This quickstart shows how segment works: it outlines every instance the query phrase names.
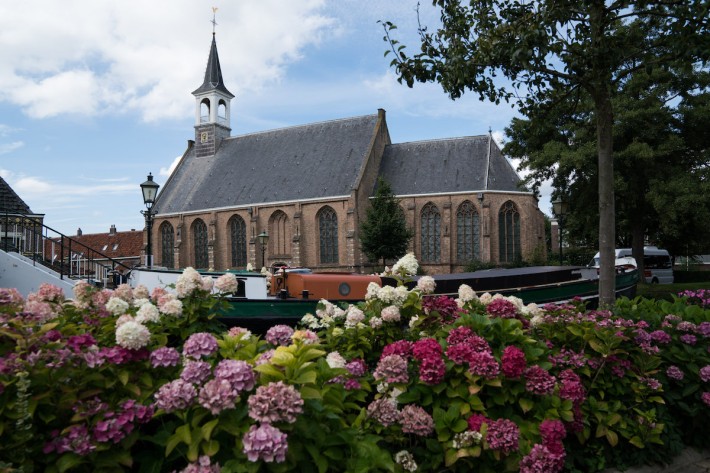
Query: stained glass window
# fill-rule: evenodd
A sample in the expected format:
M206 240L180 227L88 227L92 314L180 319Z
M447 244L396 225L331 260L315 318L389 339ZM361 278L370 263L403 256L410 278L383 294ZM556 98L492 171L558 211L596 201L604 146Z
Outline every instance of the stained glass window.
M231 252L231 267L235 268L240 267L245 267L247 264L247 234L245 221L240 216L236 215L230 219Z
M195 268L202 269L206 269L209 267L208 246L207 226L201 219L197 219L193 224L194 244Z
M479 215L474 206L470 201L464 201L457 210L456 219L457 217L457 262L464 264L476 260L480 260L480 220Z
M520 237L520 215L515 204L511 201L507 201L501 208L498 218L499 222L499 262L504 263L511 263L521 258Z
M161 243L161 265L170 269L174 268L174 255L173 251L174 247L174 230L172 225L167 222L163 222L160 227Z
M441 217L438 208L432 203L427 203L423 208L421 212L421 258L422 262L440 262L440 235Z
M320 245L320 263L338 263L338 224L336 212L330 207L326 206L318 214Z

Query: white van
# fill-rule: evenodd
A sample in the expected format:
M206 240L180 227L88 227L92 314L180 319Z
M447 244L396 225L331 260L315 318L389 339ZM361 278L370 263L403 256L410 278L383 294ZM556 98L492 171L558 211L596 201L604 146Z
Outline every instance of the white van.
M654 246L644 246L644 278L647 283L658 284L656 283L666 284L670 284L674 282L673 267L671 258L667 250L661 249ZM615 259L632 256L631 248L615 249ZM588 266L598 268L600 256L598 252Z

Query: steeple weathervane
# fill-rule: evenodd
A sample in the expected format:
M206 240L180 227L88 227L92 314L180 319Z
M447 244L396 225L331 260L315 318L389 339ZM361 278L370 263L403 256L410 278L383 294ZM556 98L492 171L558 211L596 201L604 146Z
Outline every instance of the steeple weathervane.
M211 22L213 25L213 35L215 35L216 25L217 27L216 16L216 11L219 9L216 7L212 7L213 14L213 18L211 21Z

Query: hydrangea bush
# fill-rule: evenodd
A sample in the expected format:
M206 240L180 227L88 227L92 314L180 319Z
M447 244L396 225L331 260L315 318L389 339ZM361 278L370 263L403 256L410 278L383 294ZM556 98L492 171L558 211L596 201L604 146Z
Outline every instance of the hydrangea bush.
M455 298L433 295L435 280L423 276L410 290L405 285L418 269L413 255L408 255L392 269L402 283L397 287L370 286L363 303L339 305L324 300L295 326L275 325L260 335L245 328L224 326L217 320L226 295L237 290L231 274L213 282L189 267L171 291L121 286L110 292L78 282L70 299L50 285L24 299L15 289L0 289L0 471L119 471L246 472L269 471L430 471L535 472L588 471L668 460L687 445L704 447L710 423L710 311L696 296L681 295L672 302L621 299L610 311L588 311L581 302L537 308L513 297L477 293L464 284Z

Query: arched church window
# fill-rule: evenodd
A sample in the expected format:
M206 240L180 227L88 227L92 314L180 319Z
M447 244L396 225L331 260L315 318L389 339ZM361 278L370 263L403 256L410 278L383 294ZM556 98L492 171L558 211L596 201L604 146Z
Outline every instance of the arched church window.
M194 249L194 254L195 268L202 269L206 269L209 267L208 246L208 242L207 225L200 219L196 219L193 225Z
M479 215L472 202L466 200L458 207L456 215L457 221L457 236L456 234L457 250L456 255L458 263L467 263L476 260L480 260L480 220Z
M231 252L231 266L234 268L247 266L247 237L246 224L242 217L235 215L230 220Z
M282 211L278 210L272 214L270 221L269 244L272 256L288 256L291 252L291 234L288 216Z
M430 202L423 207L421 213L420 237L421 247L421 258L422 262L440 262L440 234L441 218L439 210L434 204Z
M174 268L174 255L173 251L174 247L174 230L172 225L168 222L163 222L160 227L161 243L161 265L170 269Z
M511 200L504 203L499 212L498 218L499 222L499 262L504 263L511 263L521 257L520 236L520 215L516 206Z
M338 222L336 213L331 207L327 206L319 211L317 218L319 226L320 259L320 263L338 263Z

